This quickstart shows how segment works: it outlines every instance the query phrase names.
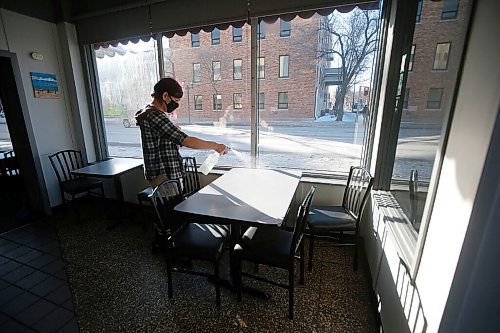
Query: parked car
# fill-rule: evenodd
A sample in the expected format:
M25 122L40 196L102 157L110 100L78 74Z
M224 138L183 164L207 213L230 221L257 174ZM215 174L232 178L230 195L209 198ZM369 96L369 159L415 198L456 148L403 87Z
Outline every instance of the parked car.
M128 111L124 113L122 122L124 127L126 128L130 128L132 126L137 126L137 124L135 118L135 114L136 110L132 111Z

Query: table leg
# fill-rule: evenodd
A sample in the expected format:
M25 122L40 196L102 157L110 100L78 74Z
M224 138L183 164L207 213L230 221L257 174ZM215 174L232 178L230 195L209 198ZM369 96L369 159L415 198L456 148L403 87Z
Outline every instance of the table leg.
M118 207L118 213L117 211L116 221L111 225L106 228L109 230L111 230L123 223L123 211L125 207L125 204L121 179L120 175L116 175L118 176L113 177L116 194L118 199L119 203L122 207Z

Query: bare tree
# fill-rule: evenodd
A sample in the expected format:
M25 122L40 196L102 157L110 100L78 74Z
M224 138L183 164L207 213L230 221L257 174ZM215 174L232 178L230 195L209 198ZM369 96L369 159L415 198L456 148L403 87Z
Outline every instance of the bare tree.
M318 57L333 55L334 63L338 64L342 77L342 82L337 88L334 108L337 113L337 121L342 121L344 112L343 108L344 104L345 96L356 82L356 77L366 71L369 67L370 57L376 50L378 30L378 11L364 11L357 8L347 15L336 12L329 17L327 24L322 25L320 29L324 29L331 34L332 40L332 49L327 51L318 51Z

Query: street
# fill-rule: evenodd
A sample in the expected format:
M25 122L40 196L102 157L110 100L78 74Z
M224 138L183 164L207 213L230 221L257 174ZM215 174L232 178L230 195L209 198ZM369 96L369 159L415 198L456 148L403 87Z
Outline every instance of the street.
M336 172L347 172L351 165L359 165L362 150L364 135L364 127L362 122L354 123L339 123L333 122L326 124L312 122L304 126L270 126L260 129L259 146L259 167L285 167L319 171ZM401 129L398 141L394 171L394 176L398 178L407 179L411 169L418 168L420 179L429 179L440 135L440 129L419 128L415 126ZM239 126L217 127L205 125L183 125L182 130L189 135L223 143L232 148L230 153L220 159L219 165L230 166L250 166L250 126ZM122 124L116 121L106 121L105 123L109 152L110 156L133 157L142 157L142 152L140 144L140 132L138 127L125 128ZM211 152L181 148L181 154L188 156L194 156L200 164ZM11 146L8 131L5 123L0 123L0 148Z

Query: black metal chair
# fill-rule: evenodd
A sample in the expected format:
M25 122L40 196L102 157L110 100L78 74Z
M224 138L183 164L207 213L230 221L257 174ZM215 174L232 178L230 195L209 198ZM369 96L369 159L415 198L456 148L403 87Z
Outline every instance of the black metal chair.
M341 206L312 206L308 218L308 230L310 238L309 247L308 271L312 271L314 244L316 236L326 236L335 241L335 245L340 246L355 246L355 251L353 265L355 271L358 264L359 230L360 223L365 205L373 184L373 178L367 170L361 167L351 167L346 187L344 191L343 200Z
M161 228L161 235L167 268L168 286L168 297L173 298L172 281L172 271L201 276L206 276L212 278L214 282L216 291L216 306L220 307L220 288L219 265L226 241L227 237L227 229L221 226L213 224L208 224L186 223L175 212L173 208L184 199L179 180L167 180L155 188L151 197L158 219L158 227ZM175 265L176 259L186 259L207 261L213 263L214 267L214 274L177 267Z
M10 157L14 157L15 155L14 150L11 150L3 152L4 157L6 158Z
M303 201L299 209L295 223L293 232L288 231L278 228L272 229L251 227L243 234L241 242L235 246L234 252L239 260L238 300L241 301L242 281L242 276L246 276L261 281L287 289L289 294L289 318L293 320L294 310L295 264L294 260L297 252L299 252L300 264L300 284L304 284L304 248L303 237L306 220L316 187L312 186ZM247 261L268 266L284 269L288 271L288 284L280 283L258 275L242 271L241 261Z
M72 171L84 167L85 165L83 161L81 152L76 150L63 150L50 155L49 158L51 164L57 177L63 206L67 209L67 205L70 201L74 201L77 196L81 194L94 195L99 195L100 197L104 197L104 192L103 181L95 179L79 176L72 174ZM71 196L71 200L67 199L66 194ZM77 211L77 220L80 218L78 210ZM98 189L100 193L94 192Z
M410 209L409 216L410 221L414 227L417 231L419 227L419 222L417 222L417 212L419 208L418 195L418 170L412 169L410 174L409 183L408 181L409 187L409 200L410 206L409 204Z
M201 187L201 185L195 157L183 157L182 160L184 172L183 183L183 191L185 198L199 191Z
M184 196L187 197L197 192L201 188L198 170L195 157L182 157L182 163L184 171L183 183L182 185ZM142 218L144 218L144 206L152 204L150 198L153 192L153 187L148 187L137 193L137 198Z

